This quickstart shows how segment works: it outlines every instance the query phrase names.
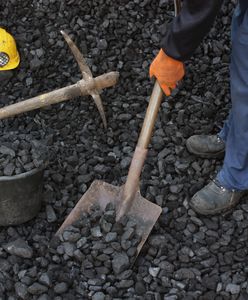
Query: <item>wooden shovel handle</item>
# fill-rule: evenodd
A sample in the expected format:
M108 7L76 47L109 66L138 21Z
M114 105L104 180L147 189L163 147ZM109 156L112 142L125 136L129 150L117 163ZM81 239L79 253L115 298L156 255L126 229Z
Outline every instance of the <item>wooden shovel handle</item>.
M129 170L127 180L124 187L122 199L123 203L119 212L118 211L117 219L120 219L129 209L134 199L135 195L139 189L139 183L140 177L148 151L148 146L150 142L153 130L163 95L163 92L159 85L158 81L156 81L151 96L142 129L133 157ZM182 6L181 0L174 0L174 6L175 15L176 17L181 10Z
M142 129L138 142L137 146L144 149L147 149L151 139L152 131L154 127L157 116L163 95L163 92L158 82L159 81L156 81L153 89L148 108L146 114ZM177 16L180 12L182 8L182 5L181 0L174 0L174 6L175 16Z
M140 148L147 149L151 139L152 134L159 110L163 96L163 92L158 82L159 81L156 81L150 98L148 107L146 113L142 128L139 138L137 146Z
M121 218L129 209L135 197L135 195L139 189L139 185L140 177L148 151L148 146L150 142L153 130L158 113L161 103L163 96L163 92L158 82L156 80L150 99L148 107L146 113L142 128L139 138L132 160L129 170L126 182L124 188L122 196L122 204L120 209L118 213L117 220Z

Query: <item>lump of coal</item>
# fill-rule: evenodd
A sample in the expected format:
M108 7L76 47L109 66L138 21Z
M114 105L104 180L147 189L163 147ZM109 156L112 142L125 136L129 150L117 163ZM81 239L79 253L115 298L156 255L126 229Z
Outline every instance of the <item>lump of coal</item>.
M21 239L17 239L12 242L10 242L5 245L3 245L3 247L5 250L7 252L13 255L15 255L24 258L31 258L33 255L33 251L32 249L25 241Z

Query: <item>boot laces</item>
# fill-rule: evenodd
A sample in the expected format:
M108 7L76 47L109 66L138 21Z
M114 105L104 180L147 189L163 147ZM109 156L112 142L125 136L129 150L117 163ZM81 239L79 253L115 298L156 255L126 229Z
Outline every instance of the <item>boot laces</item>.
M212 182L214 182L224 193L226 191L233 192L233 193L237 191L233 189L230 190L222 186L219 181L215 178L211 178Z

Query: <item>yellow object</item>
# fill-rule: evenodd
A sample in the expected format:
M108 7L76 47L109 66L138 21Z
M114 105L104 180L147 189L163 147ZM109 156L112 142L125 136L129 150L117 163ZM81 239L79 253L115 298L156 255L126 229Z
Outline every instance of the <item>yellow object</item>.
M20 57L16 46L16 43L12 35L10 35L7 31L2 28L0 28L0 71L10 70L15 68L19 65L20 61Z

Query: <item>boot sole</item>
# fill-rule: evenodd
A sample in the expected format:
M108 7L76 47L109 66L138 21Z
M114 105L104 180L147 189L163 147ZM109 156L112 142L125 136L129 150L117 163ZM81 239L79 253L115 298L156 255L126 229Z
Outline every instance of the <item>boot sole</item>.
M194 207L193 205L189 204L190 208L191 208L198 214L207 216L210 215L217 215L223 213L225 214L234 208L238 203L238 202L228 207L220 209L216 209L211 211L200 210Z
M217 209L209 211L204 210L200 210L192 205L189 201L189 206L197 213L203 215L216 215L221 214L221 213L225 215L237 205L243 198L244 197L248 195L248 191L247 191L240 197L242 198L238 199L235 203L233 203L229 206L221 209Z
M202 158L223 158L225 153L225 150L222 150L218 152L213 153L205 152L207 153L202 152L198 152L193 149L190 144L186 142L186 146L188 151L193 154L198 156Z

